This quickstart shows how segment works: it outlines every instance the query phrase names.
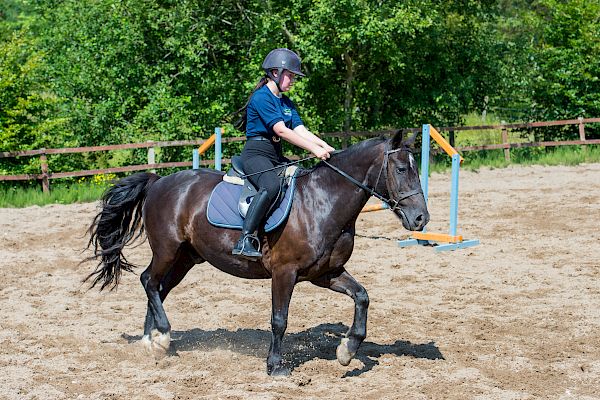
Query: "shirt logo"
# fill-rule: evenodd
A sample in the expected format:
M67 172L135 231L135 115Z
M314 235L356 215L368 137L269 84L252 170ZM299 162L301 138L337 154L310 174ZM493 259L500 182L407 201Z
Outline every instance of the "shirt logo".
M284 115L287 116L291 116L292 114L292 109L287 107L282 109Z

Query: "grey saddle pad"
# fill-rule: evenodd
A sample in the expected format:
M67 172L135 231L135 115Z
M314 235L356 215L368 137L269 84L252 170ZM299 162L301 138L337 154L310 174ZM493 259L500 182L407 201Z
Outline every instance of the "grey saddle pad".
M233 229L242 229L243 219L238 210L238 204L243 186L221 181L213 190L210 197L207 208L207 217L209 222L214 226ZM296 178L293 177L278 208L273 211L266 220L263 231L268 232L275 229L285 221L291 209L293 195L295 188Z

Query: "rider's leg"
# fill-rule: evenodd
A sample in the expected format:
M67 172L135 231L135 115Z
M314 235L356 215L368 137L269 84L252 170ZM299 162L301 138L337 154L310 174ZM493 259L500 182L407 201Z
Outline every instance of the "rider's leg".
M279 190L279 183L280 179L275 171L268 171L263 173L249 177L250 181L259 189L258 193L254 198L249 208L245 218L241 236L233 250L232 254L255 260L261 257L260 246L260 241L257 235L258 229L265 216L268 211L270 206L277 197ZM251 162L245 161L244 167L246 173L250 174L272 168L273 164L261 157L257 157L250 160Z
M232 254L251 259L256 259L262 257L260 250L260 242L257 235L258 228L269 208L270 204L270 200L267 191L263 188L257 193L251 203L244 220L243 228L241 236L233 250Z

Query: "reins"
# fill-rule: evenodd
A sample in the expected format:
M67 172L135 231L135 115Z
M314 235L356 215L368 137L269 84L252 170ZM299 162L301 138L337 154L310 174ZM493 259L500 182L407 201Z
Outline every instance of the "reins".
M305 158L290 162L281 164L274 167L259 171L254 173L248 174L240 175L240 178L244 179L250 176L252 176L264 173L270 171L283 168L287 168L289 166L296 164L315 158L316 156L312 155L314 156L305 157Z
M322 162L351 182L365 191L372 196L374 196L383 201L387 203L391 201L385 197L377 192L374 188L370 188L357 180L343 171L337 167L331 164L327 161L323 160Z
M384 150L384 159L375 184L373 188L368 187L337 167L325 160L322 160L322 162L355 185L364 190L371 196L375 197L387 204L392 211L399 207L399 202L412 196L423 193L421 188L406 192L400 192L400 197L396 200L386 197L379 193L376 189L382 174L386 175L389 156L391 154L400 151L406 151L410 152L410 150L405 148L400 148L392 150ZM246 174L239 176L243 179L269 171L288 167L288 166L301 163L301 162L316 158L317 157L313 155L298 160L283 164L267 169L250 174ZM341 150L336 150L333 154L341 152Z

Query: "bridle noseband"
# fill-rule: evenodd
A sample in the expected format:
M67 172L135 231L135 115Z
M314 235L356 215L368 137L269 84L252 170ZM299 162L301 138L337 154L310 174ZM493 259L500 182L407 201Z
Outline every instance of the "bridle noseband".
M386 143L386 147L384 150L384 159L375 184L373 188L370 188L349 175L337 167L325 160L322 161L328 166L348 180L365 191L371 196L373 196L379 199L388 205L393 212L397 209L401 210L399 203L403 200L415 195L423 193L421 187L420 188L405 192L400 192L397 200L383 196L383 195L376 191L380 179L382 174L386 177L386 188L389 195L389 188L387 188L387 169L389 157L390 154L400 151L405 151L412 153L408 148L404 147L387 151L388 143Z

